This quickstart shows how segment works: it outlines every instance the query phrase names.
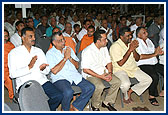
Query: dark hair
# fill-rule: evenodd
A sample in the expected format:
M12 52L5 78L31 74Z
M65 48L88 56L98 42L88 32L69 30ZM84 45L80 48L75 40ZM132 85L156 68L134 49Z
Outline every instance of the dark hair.
M84 19L83 25L84 25L89 21L90 23L90 20L86 19L85 21Z
M127 16L120 16L120 21L124 18L128 19L125 17Z
M144 27L138 27L136 30L136 37L138 37L138 34L142 28L145 29Z
M80 27L80 25L79 24L75 24L73 27L73 28Z
M22 29L21 32L21 37L26 34L26 31L33 31L33 28L29 27L26 27Z
M122 27L119 31L119 36L124 36L125 32L131 32L130 28L127 26L126 27Z
M23 21L17 21L15 25L16 26L17 26L21 23L25 24L24 23Z
M94 29L95 31L95 27L92 25L91 25L86 29Z
M28 17L27 19L26 17L26 23L29 23L29 19L33 19L32 20L34 19L32 17Z
M59 32L54 32L51 37L51 41L52 43L55 39L55 37L56 35L61 36L62 34L62 32L58 31Z
M53 27L52 34L55 29L59 29L60 32L60 28L56 27L54 29ZM54 33L55 33L55 32L54 31Z
M103 30L96 30L93 35L94 37L94 43L98 42L96 41L99 40L102 38L101 34L105 34L106 32Z
M8 33L8 37L9 35L9 33L7 29L3 29L5 30L3 31Z

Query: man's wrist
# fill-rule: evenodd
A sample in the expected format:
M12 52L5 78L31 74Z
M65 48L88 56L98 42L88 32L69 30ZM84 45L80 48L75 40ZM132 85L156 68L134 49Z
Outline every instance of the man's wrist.
M66 62L68 60L65 58L63 58L63 62Z

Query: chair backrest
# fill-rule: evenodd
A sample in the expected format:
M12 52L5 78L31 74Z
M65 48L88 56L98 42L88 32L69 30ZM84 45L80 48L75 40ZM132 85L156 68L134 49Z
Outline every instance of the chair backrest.
M21 86L19 93L19 103L21 111L50 111L50 109L48 103L48 99L49 99L45 93L42 87L37 81L31 80L29 81L28 81Z
M10 107L5 103L4 104L4 111L12 111Z

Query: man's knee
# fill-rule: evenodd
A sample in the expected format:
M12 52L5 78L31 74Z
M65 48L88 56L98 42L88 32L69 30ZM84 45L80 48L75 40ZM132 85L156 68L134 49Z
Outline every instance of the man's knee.
M121 84L121 87L122 91L128 91L130 87L131 83L127 82L125 82Z
M71 98L73 95L74 91L71 89L67 89L63 91L63 93L64 97L69 98L67 97Z

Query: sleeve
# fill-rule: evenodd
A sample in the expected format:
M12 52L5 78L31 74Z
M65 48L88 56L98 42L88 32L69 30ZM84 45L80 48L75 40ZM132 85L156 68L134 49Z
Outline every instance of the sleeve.
M30 71L28 65L25 64L27 63L18 64L19 62L19 56L14 54L14 52L10 52L12 53L9 53L8 58L8 64L10 75L11 78L15 78L24 76L31 73L31 68Z
M40 56L39 54L40 59L39 57L40 61L40 63L39 67L43 64L48 64L47 61L46 57L42 50L40 48L39 52ZM47 75L50 71L49 67L48 66L42 71L40 71L41 73Z
M105 66L109 63L111 63L111 60L107 47L105 47L105 55L106 61Z
M47 60L48 65L49 63L49 68L51 69L60 62L56 61L58 60L54 58L57 58L53 56L55 55L50 52L47 52L46 56Z
M71 56L75 61L79 62L79 60L72 48L71 49Z
M13 36L10 38L10 42L16 47L17 47L17 42Z
M111 59L113 62L117 62L123 59L123 55L121 50L121 46L118 44L113 44L110 49L110 53Z

